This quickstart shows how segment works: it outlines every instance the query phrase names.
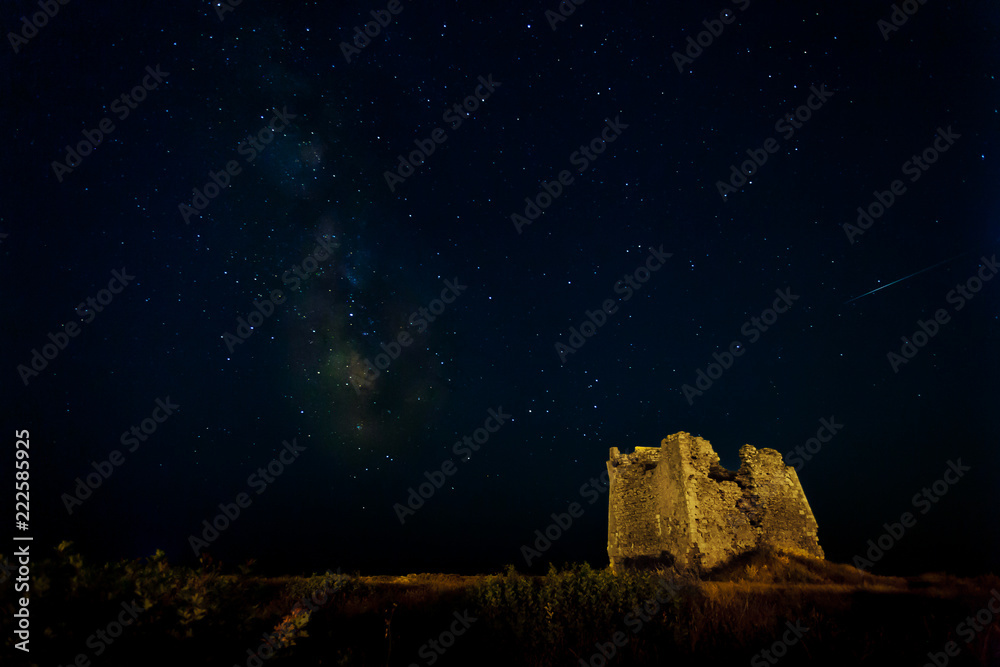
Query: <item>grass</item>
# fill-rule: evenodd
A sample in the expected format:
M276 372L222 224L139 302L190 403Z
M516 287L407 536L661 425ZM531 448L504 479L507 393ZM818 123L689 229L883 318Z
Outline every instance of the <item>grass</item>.
M809 628L781 660L781 664L925 665L928 651L940 652L947 641L955 641L962 650L948 665L1000 665L1000 621L996 618L967 644L956 628L963 619L983 608L1000 581L996 576L962 579L938 573L906 578L874 576L850 566L810 558L765 552L747 554L697 580L663 570L616 574L583 563L550 568L546 576L524 576L512 567L488 577L433 574L386 577L326 573L303 577L259 577L249 563L230 573L206 558L196 567L174 567L160 551L145 559L91 566L65 542L51 556L35 564L32 573L32 654L15 653L12 632L5 632L0 664L69 665L82 653L96 666L147 664L153 649L157 664L181 664L186 667L258 664L250 656L269 640L261 665L526 665L532 667L567 665L745 665L782 637L791 622ZM91 644L95 632L115 619L125 603L134 602L143 612L110 645ZM0 582L0 610L8 620L14 612L13 578ZM471 622L467 630L455 625L462 616ZM449 636L453 627L462 629L460 636Z

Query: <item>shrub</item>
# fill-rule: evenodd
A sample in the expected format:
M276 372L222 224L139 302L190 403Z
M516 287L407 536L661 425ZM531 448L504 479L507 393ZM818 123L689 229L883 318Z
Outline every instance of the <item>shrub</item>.
M576 656L592 654L596 642L607 642L613 633L620 630L628 632L625 623L626 615L633 613L645 602L656 597L663 573L629 571L616 575L609 569L595 570L585 563L565 566L561 571L551 564L545 577L529 577L519 574L510 564L503 574L490 576L473 590L473 599L481 615L523 653L520 658L542 666L565 660L567 651ZM676 597L660 607L646 627L655 626L653 630L643 630L647 638L675 631L680 598ZM635 642L628 649L633 652L640 650Z

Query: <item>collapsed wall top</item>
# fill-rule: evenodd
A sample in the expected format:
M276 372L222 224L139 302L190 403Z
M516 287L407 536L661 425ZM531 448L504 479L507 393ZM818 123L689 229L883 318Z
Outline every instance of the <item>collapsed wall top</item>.
M722 565L740 554L760 547L819 558L825 557L817 537L817 524L794 469L785 465L779 451L745 445L740 450L741 465L737 472L726 470L708 441L681 431L662 440L660 447L637 447L632 454L622 454L612 446L607 466L610 481L609 500L608 553L615 572L627 567L664 565L703 571Z

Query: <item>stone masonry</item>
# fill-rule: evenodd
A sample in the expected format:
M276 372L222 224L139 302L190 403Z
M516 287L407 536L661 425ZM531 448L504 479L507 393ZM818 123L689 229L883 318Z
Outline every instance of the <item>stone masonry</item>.
M777 551L824 558L817 536L817 523L793 467L786 466L779 451L745 445L739 451L742 466L735 472L723 468L709 441L681 431L662 440L660 447L637 447L632 454L622 454L612 446L607 467L610 481L609 502L608 551L613 571L619 572L625 567L670 566L702 572L723 564L742 553L765 546Z

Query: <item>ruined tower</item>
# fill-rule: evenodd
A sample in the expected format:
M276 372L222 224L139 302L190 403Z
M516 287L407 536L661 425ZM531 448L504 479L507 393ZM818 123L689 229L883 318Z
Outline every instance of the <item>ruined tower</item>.
M817 539L817 524L794 469L784 464L781 453L769 448L758 449L748 444L740 449L741 466L735 473L720 466L719 458L708 441L681 431L664 439L659 447L639 447L631 454L622 454L612 446L607 467L610 481L609 498L608 551L613 570L656 563L703 571L725 563L737 555L766 545L776 550L821 558L825 557Z

